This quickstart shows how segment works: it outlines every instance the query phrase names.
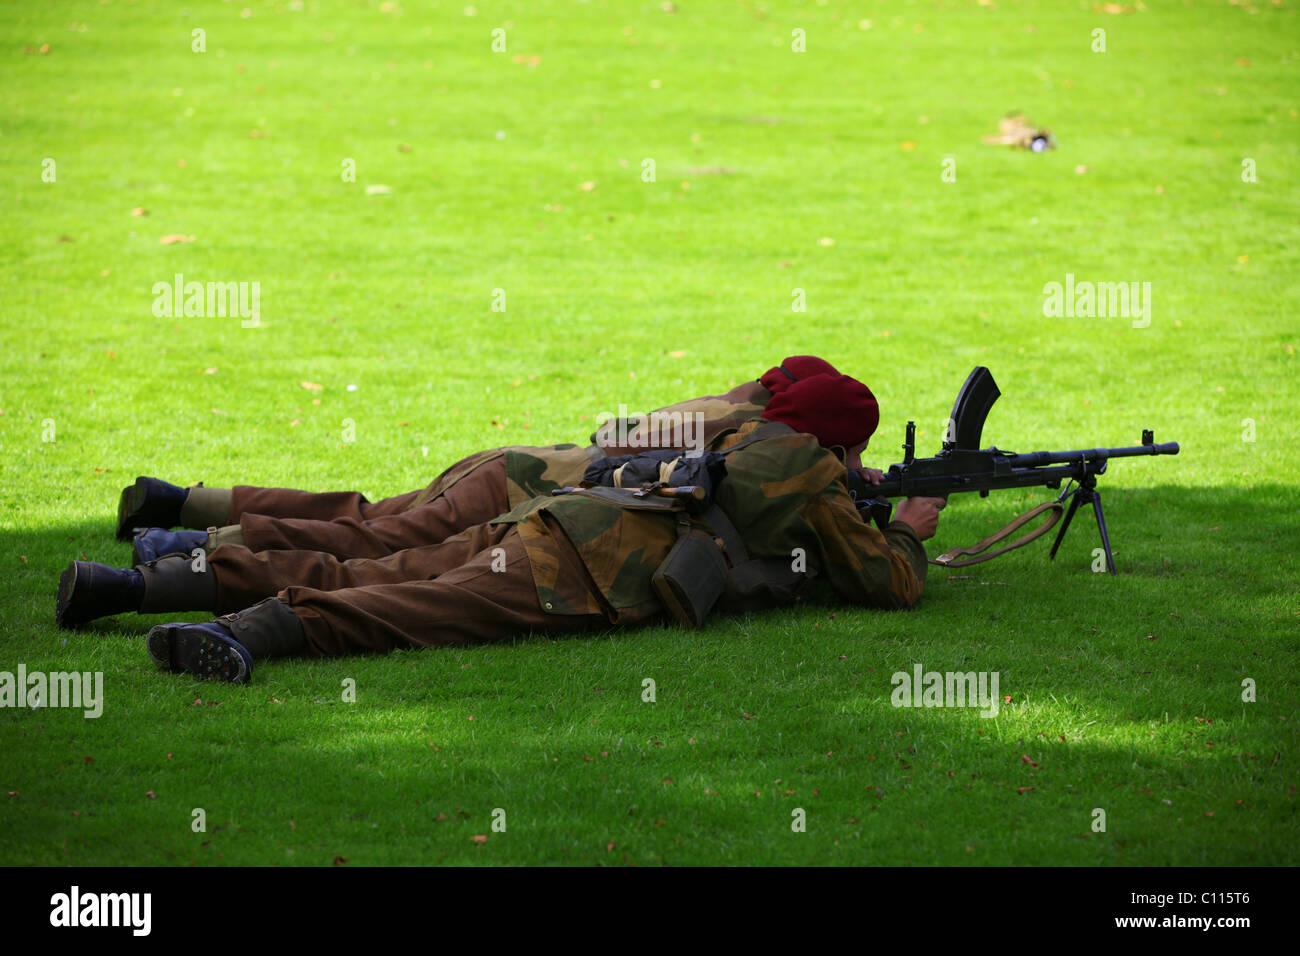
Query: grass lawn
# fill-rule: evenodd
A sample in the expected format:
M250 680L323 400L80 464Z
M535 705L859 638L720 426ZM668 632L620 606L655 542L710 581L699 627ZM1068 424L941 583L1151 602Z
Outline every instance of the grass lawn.
M349 2L79 3L0 5L0 452L0 671L102 671L102 717L64 709L0 709L0 864L978 864L1185 865L1297 863L1298 648L1300 245L1300 21L1295 0L1209 3L741 2ZM914 612L817 608L642 631L362 658L263 662L246 688L159 673L143 649L150 618L130 614L65 633L52 620L58 575L72 557L128 564L130 546L113 540L117 493L137 476L362 491L373 499L425 486L444 466L481 447L586 440L600 411L648 409L753 378L788 354L818 354L867 382L881 399L882 421L866 460L896 462L906 421L918 422L918 454L933 454L957 388L974 364L989 365L1003 391L983 438L1016 451L1136 445L1143 427L1183 446L1179 457L1115 460L1101 484L1120 575L1092 573L1095 526L1080 516L1054 563L1044 542L966 571L934 570ZM892 673L997 671L1005 701L994 719L972 710L892 707ZM238 316L155 316L153 286L185 280L259 283L260 325L247 329ZM1150 319L1045 316L1044 285L1065 280L1150 283ZM971 543L1051 493L954 497L930 551ZM1042 156L980 142L1014 109L1051 128L1059 148Z

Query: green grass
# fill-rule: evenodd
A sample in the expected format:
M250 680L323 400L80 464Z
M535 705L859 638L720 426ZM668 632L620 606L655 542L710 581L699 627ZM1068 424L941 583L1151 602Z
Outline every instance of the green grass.
M1300 274L1299 25L1295 4L1159 3L1115 16L1090 3L719 3L475 3L328 3L283 4L60 3L0 5L0 461L0 670L103 670L105 714L0 709L0 862L68 864L771 863L1188 865L1296 863L1297 703ZM264 663L244 689L158 674L142 648L149 620L129 615L71 634L52 625L57 575L74 556L126 564L130 549L111 538L118 491L137 475L395 494L425 485L443 466L483 446L582 440L601 410L653 407L741 382L795 353L819 353L872 385L883 407L870 463L892 463L909 418L932 454L957 387L973 364L989 365L1004 391L984 438L1015 451L1135 444L1144 426L1184 448L1177 458L1116 461L1101 482L1121 575L1091 574L1095 529L1078 522L1054 564L1044 543L962 573L935 570L914 613L811 609L676 628L375 657ZM180 272L199 281L260 281L263 327L244 330L237 318L154 318L152 286ZM891 707L891 673L924 669L999 671L1001 713ZM1080 280L1152 282L1152 321L1044 318L1042 286L1070 273ZM1046 495L953 499L931 551L974 541ZM1053 129L1060 149L1038 157L980 143L1014 109ZM807 53L790 52L792 29L807 31ZM193 28L206 29L207 53L190 52ZM507 29L507 53L490 51L495 27ZM1094 28L1107 30L1107 53L1090 51ZM1241 181L1242 159L1256 160L1258 183ZM940 181L944 158L957 159L957 182ZM57 161L57 182L41 182L42 159ZM791 832L793 809L807 811L807 833ZM791 312L793 289L806 290L808 312ZM206 810L207 833L191 831L192 809ZM1241 701L1242 679L1257 681L1258 701ZM642 159L655 159L657 182L641 182ZM507 290L507 313L489 309L496 288Z

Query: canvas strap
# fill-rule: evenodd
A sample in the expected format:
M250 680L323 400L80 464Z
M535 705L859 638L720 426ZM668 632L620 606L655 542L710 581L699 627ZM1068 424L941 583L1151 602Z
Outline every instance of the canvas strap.
M1018 517L1001 529L972 546L954 548L932 559L929 563L950 568L964 567L984 562L1031 543L1051 529L1060 518L1064 507L1061 501L1054 500L1045 503ZM986 549L1006 538L1045 512L1050 512L1042 524L1012 543L987 554L982 554Z

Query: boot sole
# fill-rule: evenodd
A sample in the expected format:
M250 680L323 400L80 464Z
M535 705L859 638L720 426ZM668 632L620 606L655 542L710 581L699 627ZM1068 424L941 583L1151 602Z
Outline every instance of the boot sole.
M75 629L87 621L73 613L72 614L77 582L77 568L78 562L73 561L61 575L56 600L56 624L61 629Z
M138 477L135 484L123 489L119 503L117 529L116 536L118 540L130 540L133 535L133 529L140 517L140 512L147 499L147 490L142 483L142 479Z
M173 625L159 625L149 630L147 645L150 656L159 666L174 673L189 673L202 680L220 680L233 683L247 683L251 675L243 656L232 646L214 639L210 634L188 627Z

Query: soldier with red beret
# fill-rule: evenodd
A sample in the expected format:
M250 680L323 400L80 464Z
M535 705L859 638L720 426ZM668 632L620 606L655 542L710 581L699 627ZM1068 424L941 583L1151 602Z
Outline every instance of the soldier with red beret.
M234 681L247 681L258 658L306 654L321 656L488 641L532 632L554 634L663 622L667 610L653 577L685 529L699 528L724 541L729 577L740 568L776 568L775 585L767 587L761 571L746 607L776 606L793 601L838 601L880 608L910 608L921 595L927 562L921 541L934 534L941 499L908 499L883 533L863 521L847 491L845 475L864 449L879 417L874 397L864 385L838 373L822 372L780 388L763 415L715 437L709 448L725 456L726 473L713 496L718 512L685 513L678 499L638 495L630 489L591 488L560 495L542 493L436 544L381 557L345 560L317 552L309 567L287 563L293 553L217 547L200 570L159 572L162 561L136 569L133 599L141 612L252 606L205 624L165 624L149 631L149 653L163 668ZM250 554L260 573L250 576L224 556L238 552ZM796 552L806 557L794 581L784 567ZM199 579L207 590L196 599Z
M121 493L117 535L125 540L135 528L135 559L141 563L169 553L190 553L196 546L211 550L223 543L241 544L252 550L315 550L342 558L379 557L408 548L440 542L451 535L489 519L550 488L577 483L592 460L647 448L682 448L683 429L666 435L651 426L657 421L701 420L703 427L690 435L702 448L724 432L761 413L769 400L802 379L821 374L839 374L831 364L814 356L792 356L754 380L720 395L704 396L656 410L639 420L612 420L591 436L591 444L499 448L476 453L452 465L426 488L371 503L359 492L313 492L242 485L229 489L203 487L183 488L144 475ZM175 533L166 530L177 526L202 530Z

